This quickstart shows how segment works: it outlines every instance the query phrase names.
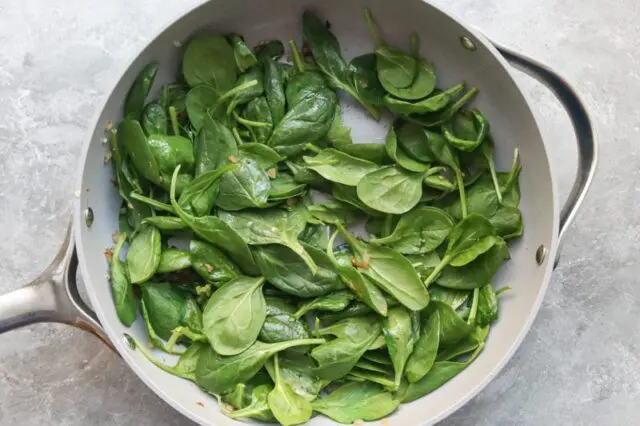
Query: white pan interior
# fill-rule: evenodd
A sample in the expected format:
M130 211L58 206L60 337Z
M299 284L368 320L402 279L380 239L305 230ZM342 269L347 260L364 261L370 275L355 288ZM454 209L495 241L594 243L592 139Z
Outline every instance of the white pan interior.
M115 313L107 277L108 270L103 251L113 244L111 234L116 230L120 200L116 189L111 182L112 167L103 163L109 146L103 142L105 126L108 120L119 121L127 90L142 67L153 59L162 65L154 88L172 79L177 70L182 50L175 44L186 41L193 32L205 29L243 34L251 46L264 39L278 38L285 41L294 36L300 42L301 32L300 16L305 7L329 20L347 58L374 50L362 13L364 7L369 6L382 29L385 39L392 44L407 48L410 31L418 31L421 43L421 53L436 65L439 87L446 87L462 81L482 89L475 103L489 119L496 144L496 161L500 170L509 170L514 147L519 146L523 166L521 185L525 235L511 246L512 259L504 266L494 282L498 286L510 285L514 290L501 297L501 319L492 329L484 352L464 371L445 385L421 400L402 405L391 418L391 424L430 424L441 419L467 401L494 377L514 352L534 318L547 286L552 267L558 230L557 203L545 148L533 116L523 96L507 70L508 65L477 35L434 7L419 0L400 0L393 2L382 0L280 0L260 1L216 0L199 7L176 21L151 42L129 66L117 83L97 119L87 150L78 185L81 195L76 206L76 237L81 270L91 301L104 328L124 359L147 384L166 401L191 419L202 424L219 425L240 424L220 414L214 399L200 391L194 384L163 372L151 364L139 352L131 351L121 337L127 332L143 343L148 340L140 318L129 330L122 326ZM384 123L376 124L357 109L346 107L344 113L347 123L353 126L354 137L362 142L384 138ZM472 52L461 47L460 36L467 36L476 42L477 49ZM89 207L93 209L95 220L89 229L82 219L82 212ZM535 253L541 244L549 250L543 265L537 265ZM311 425L333 424L327 418L315 417Z

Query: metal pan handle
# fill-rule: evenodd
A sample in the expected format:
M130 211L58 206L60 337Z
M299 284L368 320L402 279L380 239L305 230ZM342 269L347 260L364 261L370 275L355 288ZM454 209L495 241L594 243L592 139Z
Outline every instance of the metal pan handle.
M101 327L94 312L84 303L79 294L76 279L78 260L72 236L72 228L70 224L65 238L60 250L48 268L30 284L6 294L0 295L0 333L2 333L39 322L57 322L75 326L93 334L109 346L113 347Z
M573 221L593 180L597 164L598 148L594 126L583 103L572 87L559 75L551 69L535 60L492 42L492 43L502 55L511 65L537 80L551 90L564 107L569 116L577 139L578 157L578 168L575 181L560 213L558 247L554 268L558 264L561 246L567 230Z

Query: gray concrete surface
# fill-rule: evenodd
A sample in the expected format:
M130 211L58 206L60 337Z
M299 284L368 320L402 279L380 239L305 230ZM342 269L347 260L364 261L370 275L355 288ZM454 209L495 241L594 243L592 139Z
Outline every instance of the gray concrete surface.
M442 424L449 425L634 425L640 417L640 332L636 322L640 310L639 219L635 210L640 201L640 152L637 104L640 94L639 3L633 0L603 1L514 0L456 1L435 0L438 5L484 30L488 35L557 68L578 88L593 114L600 134L601 156L599 171L593 190L565 242L563 258L532 331L507 368L479 396ZM59 3L42 0L1 0L0 13L0 293L12 290L34 278L49 262L62 239L69 215L78 159L89 122L107 89L113 72L190 1L68 0ZM0 336L0 425L182 425L188 422L157 398L116 356L89 335L64 326L38 325ZM574 175L575 151L567 118L549 93L524 77L520 79L550 142L553 167L565 194Z

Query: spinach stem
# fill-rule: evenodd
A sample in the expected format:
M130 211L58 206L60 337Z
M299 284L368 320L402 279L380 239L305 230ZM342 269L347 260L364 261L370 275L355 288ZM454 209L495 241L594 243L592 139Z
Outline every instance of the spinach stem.
M489 164L489 169L493 183L494 187L498 200L499 204L502 204L502 193L499 182L498 180L494 162L492 156L486 156L487 160Z
M259 122L246 119L237 114L237 112L233 112L234 118L240 123L247 127L262 127L260 128L272 127L272 123L263 122Z
M448 265L451 260L451 256L449 255L445 255L441 260L434 270L427 278L424 282L424 284L428 290L430 285L434 282L437 277L444 268L444 267Z
M515 181L516 177L517 177L520 170L519 157L519 149L517 146L514 150L514 156L511 170L510 170L506 184L501 189L503 194L509 190L510 190Z
M289 44L291 49L293 59L296 69L300 72L304 72L305 70L305 65L297 45L295 41L293 40L289 40Z
M166 372L177 376L183 378L191 380L186 374L182 373L176 368L178 366L173 366L167 365L163 363L151 355L144 347L144 346L132 338L132 339L135 344L136 349L140 350L145 357L153 364L157 367Z
M173 330L171 336L167 342L166 346L169 350L173 350L174 346L176 345L179 338L183 336L188 338L193 341L207 341L206 336L192 331L187 327L179 326Z
M177 112L175 107L174 106L170 106L169 108L169 112L172 128L174 135L179 136L180 134L180 130L177 117Z
M232 129L232 132L234 136L238 145L242 145L243 143L243 141L237 129L238 128L234 126Z
M311 151L317 154L318 154L322 152L322 150L316 146L310 143L306 143L308 144L305 144L305 150Z
M315 262L301 244L296 241L288 244L289 249L290 248L302 258L309 268L313 276L316 274L318 268Z
M278 353L276 353L273 358L275 375L275 384L277 387L280 382L280 377L279 362Z
M173 350L167 347L162 340L156 333L149 319L148 311L144 302L144 300L141 300L141 311L146 327L149 338L151 345L164 351L170 354L180 355L185 351L179 351Z
M420 59L419 52L419 40L418 36L416 32L412 32L410 35L410 51L412 56L419 60Z
M385 41L381 37L379 29L374 20L371 12L369 8L365 8L364 13L370 33L377 47L382 47L386 46Z
M455 170L457 185L459 190L461 209L462 215L462 219L467 218L467 206L465 190L463 178L462 173L457 167Z
M511 291L512 289L512 287L508 286L506 286L501 288L497 290L496 289L495 295L498 296L503 293L507 291Z
M153 207L158 210L162 210L171 213L175 214L175 210L171 205L163 203L153 199L137 193L138 192L131 192L130 197L134 199L149 205Z
M479 288L475 288L473 291L473 295L472 304L467 322L470 325L475 325L478 307L479 299Z
M247 82L233 88L226 92L219 98L218 98L211 111L215 111L228 99L235 96L240 93L258 84L258 80L252 80ZM236 102L231 102L228 107L226 111L227 115L231 113L237 104Z

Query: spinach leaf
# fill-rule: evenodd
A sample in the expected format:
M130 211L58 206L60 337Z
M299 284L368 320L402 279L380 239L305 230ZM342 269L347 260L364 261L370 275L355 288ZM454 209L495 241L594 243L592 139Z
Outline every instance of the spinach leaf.
M135 284L143 283L148 280L155 274L161 259L161 236L159 231L153 226L143 226L132 241L127 252L126 261L127 268L131 282Z
M472 110L471 113L475 123L475 137L471 140L463 137L459 137L448 130L446 126L443 129L443 134L448 143L455 147L457 150L470 152L474 150L479 146L480 146L487 136L489 131L489 126L488 122L480 112L476 110Z
M242 352L248 348L256 341L266 317L266 303L261 290L265 279L261 277L256 278L240 276L228 282L215 292L206 304L203 313L203 329L213 349L220 355L235 355Z
M412 33L411 38L411 45L412 55L416 63L416 69L414 79L410 85L406 87L399 87L391 83L385 87L389 93L400 99L415 100L423 98L429 95L435 89L436 83L436 77L433 65L431 63L420 57L419 53L418 38L416 33Z
M327 139L334 147L338 147L342 145L346 145L353 144L351 133L351 128L345 126L341 114L341 108L339 103L337 103L335 111L335 115L330 128L327 134Z
M392 233L388 236L383 238L375 238L370 241L371 244L378 245L382 245L394 249L403 254L417 254L426 253L436 249L449 235L454 225L452 218L443 211L434 207L420 207L406 214L401 217Z
M270 202L279 201L283 201L298 196L303 195L306 191L306 185L298 183L295 181L293 176L287 173L279 173L276 178L271 180L271 185L268 198Z
M216 201L216 205L221 208L228 211L236 211L253 207L264 207L268 199L270 184L269 178L265 171L261 169L257 162L251 159L241 159L237 169L229 173L224 174L220 179L219 186L219 193Z
M304 298L321 296L344 288L344 286L324 252L310 245L302 245L305 250L317 266L317 270L314 275L302 258L289 248L281 245L267 245L254 249L254 255L261 272L273 286L289 294Z
M415 102L408 101L394 97L388 94L384 96L384 103L390 111L397 115L407 116L411 114L420 114L437 112L445 108L451 101L455 97L464 89L464 84L460 83L446 90Z
M195 300L190 295L170 284L166 283L158 283L148 282L141 286L142 294L142 299L148 315L149 322L157 335L161 338L167 340L171 337L174 329L183 326L188 328L195 332L202 332L202 314Z
M182 64L182 71L187 83L192 87L204 84L212 86L218 93L222 93L232 88L237 78L237 74L233 49L227 40L224 37L204 34L193 37L189 42L184 53Z
M137 311L137 301L124 264L120 259L120 252L127 239L127 235L122 233L113 251L110 267L110 272L111 288L117 315L123 325L130 327L136 319Z
M306 167L318 173L327 180L351 186L356 186L365 175L377 169L377 165L371 162L354 157L332 148L328 148L319 152L319 154L313 157L307 156L303 157Z
M239 409L231 410L227 410L221 407L221 411L227 416L233 419L251 418L267 422L272 422L275 420L268 406L267 398L272 389L272 385L268 384L264 384L253 388L251 395L251 399L248 405Z
M411 123L401 122L397 122L393 128L396 134L397 143L401 150L414 159L422 163L431 163L436 162L436 158L430 148L428 139L423 129L418 125Z
M377 77L377 59L375 53L369 53L353 58L349 64L349 72L351 80L351 84L363 104L367 104L377 109L384 106L384 101L385 91ZM374 119L377 116L373 115Z
M333 200L322 204L313 204L308 207L308 210L312 217L323 222L328 224L343 223L347 225L350 225L360 220L363 216L360 210L353 207L348 204Z
M352 144L347 144L336 146L337 149L351 156L372 162L378 165L388 164L390 160L387 155L385 145L378 143L356 143Z
M328 381L317 378L314 373L315 367L311 359L307 356L294 353L287 351L278 354L280 379L284 382L290 385L294 392L309 401L316 399L321 390L328 384ZM273 363L267 363L266 368L271 378L275 381L275 373Z
M409 172L395 166L386 166L365 174L357 185L357 194L359 199L370 208L384 213L395 214L400 214L405 213L412 209L420 200L422 193L422 174Z
M394 398L392 394L386 391L379 385L373 383L367 382L358 383L352 382L343 385L325 397L313 401L312 406L314 410L323 414L340 423L350 424L360 420L371 421L383 418L391 414L398 406L400 402Z
M239 72L243 72L257 64L257 59L253 53L248 47L241 36L234 34L229 37L229 41L233 49L233 53L235 61L236 66Z
M351 205L357 208L365 213L370 216L381 216L380 212L371 208L361 201L358 196L357 189L358 188L340 184L334 184L332 188L332 197L337 200Z
M283 43L279 40L272 40L260 43L255 49L256 54L259 61L264 63L268 57L275 61L284 55L285 50Z
M286 108L286 101L284 91L284 84L275 62L271 57L264 60L264 79L263 84L265 97L270 109L272 122L277 124L281 121L285 114Z
M182 192L178 202L185 210L197 216L203 216L209 214L218 195L219 191L219 179L228 172L232 172L238 169L239 164L228 164L214 170L202 173L191 182Z
M310 402L306 399L295 392L289 383L281 379L280 374L280 370L277 352L273 359L273 366L275 386L268 396L268 404L275 418L283 425L294 425L304 423L311 418L313 410Z
M124 117L129 118L134 120L139 118L145 104L145 101L150 91L156 76L159 66L157 62L153 62L146 65L138 75L129 90L125 99L124 108Z
M219 218L238 233L248 244L254 246L276 244L288 247L304 260L312 274L317 273L317 266L314 260L299 242L298 237L305 227L306 220L300 209L273 208L261 210L249 210L233 214L223 211L219 211Z
M521 211L517 207L507 206L499 206L494 215L489 218L489 220L495 229L497 234L504 239L516 238L522 236L524 231Z
M226 283L237 277L240 273L239 268L220 250L212 245L196 240L191 240L189 244L189 248L191 256L192 267L197 274L205 280L218 286Z
M296 318L300 318L308 312L316 310L317 311L322 311L339 312L345 309L351 302L354 298L354 295L350 291L343 290L316 298L304 304L296 311L294 315Z
M190 252L174 248L167 248L162 251L159 263L155 273L168 273L191 267L191 257Z
M236 115L236 120L248 128L253 137L254 142L265 144L272 133L274 123L269 106L265 97L263 96L259 96L249 102L246 106L243 119Z
M499 239L494 246L485 253L479 256L473 261L461 267L454 267L448 266L443 269L441 275L434 281L440 286L452 289L464 290L468 290L480 287L491 281L492 278L505 260L509 258L509 252L505 242Z
M245 143L240 146L240 150L243 154L243 155L255 160L262 169L267 170L273 167L286 158L281 156L271 148L261 143Z
M469 292L467 291L449 289L438 285L432 285L429 289L430 294L432 301L438 301L444 303L448 305L455 311L464 306L467 302L469 298Z
M240 265L243 271L248 274L255 274L257 269L251 253L247 245L241 236L228 225L219 218L214 216L210 216L196 217L191 215L182 208L176 200L175 195L175 180L180 168L176 168L172 182L172 187L170 193L171 199L171 203L177 215L181 219L202 239L227 252L237 265Z
M236 140L230 130L219 121L207 115L204 120L203 125L198 133L194 142L194 153L195 161L194 168L196 177L204 173L215 170L229 162L229 158L238 155L238 149Z
M465 362L441 361L436 361L430 371L421 379L414 383L410 383L405 389L401 389L397 396L402 402L410 402L420 398L435 390L454 377L467 367L481 352L485 344L481 344L471 356Z
M374 311L386 317L387 313L387 302L382 293L370 280L362 275L359 270L353 267L348 260L345 262L340 260L334 255L333 248L337 235L337 231L331 237L328 242L326 252L328 257L340 275L340 278L358 297L361 300Z
M379 335L381 326L375 317L352 317L340 321L328 327L316 330L319 335L335 335L335 339L322 344L312 349L310 356L315 360L318 366L316 370L317 376L323 379L332 381L342 378L350 372L362 355Z
M147 135L154 134L168 134L168 117L162 105L159 102L155 101L147 104L142 110L140 122L144 130Z
M410 383L415 383L425 376L433 366L438 352L440 337L440 320L439 313L437 310L428 316L426 321L422 328L422 332L419 338L415 344L414 349L409 358L406 365L405 374Z
M423 173L429 171L429 165L416 160L407 155L402 148L398 146L396 133L393 127L391 126L385 140L385 149L388 156L397 164L404 169L413 172Z
M272 343L283 342L293 340L311 338L308 326L303 321L298 319L291 313L285 313L279 312L279 313L267 316L260 331L259 339L266 343Z
M161 170L139 122L130 119L123 120L118 129L118 139L122 142L124 150L135 168L144 178L156 184L162 184L162 179Z
M479 298L477 310L477 318L476 323L482 327L489 325L498 319L498 302L495 291L492 284L488 283L479 289Z
M341 55L339 42L329 29L316 15L306 10L303 14L303 34L313 55L316 64L319 68L327 77L332 87L345 91L355 99L377 120L381 115L374 105L370 105L365 98L362 97L356 87L354 86L349 67L344 59Z
M433 282L438 275L447 265L456 266L463 266L470 263L478 257L492 248L499 240L490 222L482 216L475 214L471 214L456 225L450 233L448 245L445 253L438 265L424 283L427 287Z
M429 295L410 262L396 251L387 248L370 245L353 237L341 224L337 224L338 229L353 251L355 260L354 264L358 269L363 274L372 280L385 291L394 297L403 305L412 310L422 310L429 302Z
M232 390L236 384L246 382L254 376L265 364L270 357L279 352L296 346L317 345L324 343L324 339L303 339L269 344L257 341L245 351L231 356L223 356L215 352L212 348L208 347L202 352L198 360L195 373L196 383L203 389L210 393L219 394Z
M383 319L382 326L382 330L386 338L386 344L394 367L395 377L391 384L394 391L399 388L407 361L414 349L415 340L413 335L411 315L407 309L401 306L390 308L387 317Z

